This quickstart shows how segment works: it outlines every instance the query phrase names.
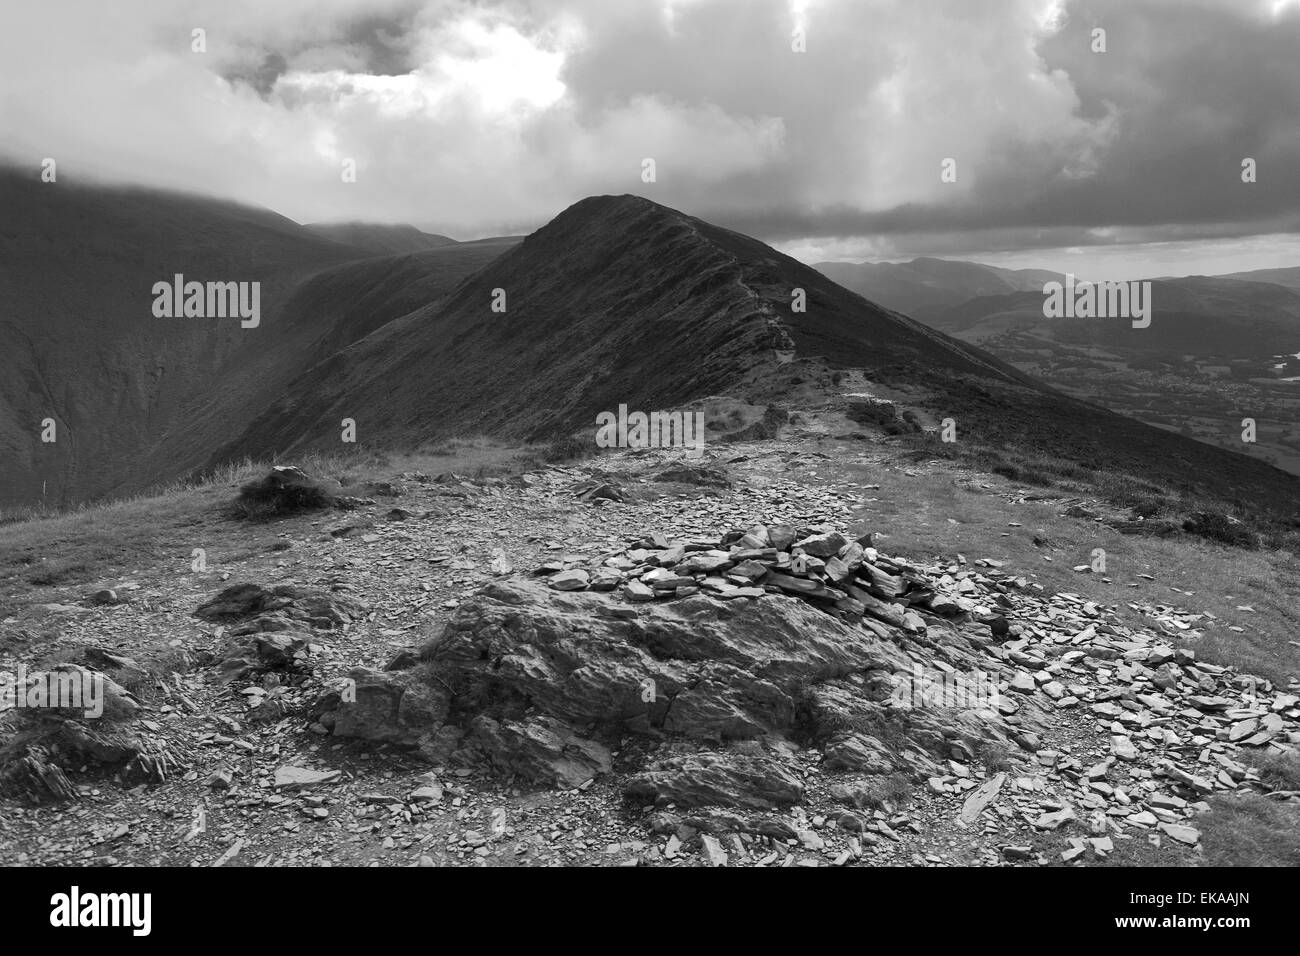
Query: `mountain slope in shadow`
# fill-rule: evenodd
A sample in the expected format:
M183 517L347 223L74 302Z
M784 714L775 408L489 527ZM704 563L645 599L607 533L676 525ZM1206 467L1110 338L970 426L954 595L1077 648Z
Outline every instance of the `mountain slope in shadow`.
M1024 449L1272 506L1297 498L1295 480L1271 468L1070 399L976 347L877 305L760 242L634 196L589 197L523 240L505 237L382 257L326 239L274 213L201 198L149 190L48 184L0 173L0 196L9 215L0 224L0 323L10 345L0 360L0 503L69 504L137 491L238 458L340 450L341 420L354 419L362 446L409 446L426 439L472 434L531 440L592 430L599 411L673 409L720 393L763 405L824 387L850 369L936 420L954 417L964 439L1015 452ZM262 322L243 329L238 319L159 318L152 315L153 285L179 273L195 281L259 281ZM44 418L56 420L58 442L39 441ZM794 311L797 290L807 309Z
M649 412L736 387L760 367L775 365L778 350L828 356L841 363L949 368L1028 384L1029 380L988 356L869 303L763 244L631 195L581 200L456 290L443 304L414 311L309 371L222 456L330 447L342 418L354 418L372 442L405 442L477 431L509 438L535 438L576 427L623 403ZM805 289L808 311L792 322L792 290ZM497 289L504 295L505 313L491 310Z
M304 228L314 234L352 247L365 250L374 255L397 255L421 251L456 244L456 240L446 236L424 232L411 225L399 224L382 224L358 222L308 223Z
M359 443L400 447L426 440L473 433L532 440L578 431L590 434L601 411L674 409L713 394L732 394L756 402L772 402L818 378L807 369L860 370L871 382L903 394L933 420L952 416L967 439L1012 452L1048 453L1087 467L1144 476L1193 493L1265 502L1300 492L1300 481L1268 465L1169 433L1062 394L981 350L866 300L814 270L754 240L635 196L601 196L580 201L455 289L445 300L395 319L306 372L236 440L216 453L209 465L234 457L296 454L307 450L340 451L341 420L355 419ZM806 312L793 311L796 289L804 290ZM506 312L491 310L503 294ZM792 353L802 361L783 368Z
M0 353L0 505L44 503L56 507L137 491L184 474L208 461L214 449L236 437L293 379L319 360L419 305L434 301L509 246L500 244L453 245L392 259L368 258L369 252L324 239L276 213L199 197L156 190L50 183L3 169L0 185L0 332L7 346ZM188 281L259 282L261 319L256 328L243 328L238 318L161 318L153 316L154 283L171 282L178 272ZM42 442L42 421L55 420L55 442Z

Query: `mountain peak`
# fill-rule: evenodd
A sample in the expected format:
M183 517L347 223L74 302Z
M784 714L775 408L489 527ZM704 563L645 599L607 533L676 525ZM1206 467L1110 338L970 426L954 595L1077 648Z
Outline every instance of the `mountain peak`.
M636 221L643 227L654 219L684 221L690 218L676 210L635 194L590 195L567 207L534 234L562 232L578 228L603 229L614 223Z
M572 204L554 218L558 219L571 211L582 210L586 211L612 209L657 209L682 215L669 207L637 194L625 193L621 194L599 194L588 196Z

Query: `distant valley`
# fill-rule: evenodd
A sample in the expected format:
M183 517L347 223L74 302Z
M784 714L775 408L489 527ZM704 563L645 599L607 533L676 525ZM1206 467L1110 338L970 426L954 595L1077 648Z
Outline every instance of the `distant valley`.
M1043 283L1065 278L1048 270L1008 270L969 262L921 258L909 263L818 263L815 268L862 295L988 351L1061 390L1167 430L1267 461L1300 475L1300 267L1212 277L1161 278L1152 280L1153 322L1148 329L1135 329L1124 319L1048 319L1043 316ZM1248 417L1256 422L1256 443L1242 441L1242 421Z

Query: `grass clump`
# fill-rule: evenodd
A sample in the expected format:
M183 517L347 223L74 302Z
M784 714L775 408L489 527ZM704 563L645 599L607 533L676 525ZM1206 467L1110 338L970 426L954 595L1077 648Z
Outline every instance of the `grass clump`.
M1272 791L1300 791L1300 753L1293 749L1285 751L1269 751L1258 755L1253 761L1263 784Z
M321 483L296 467L288 466L276 466L265 476L250 481L241 486L235 505L238 516L251 520L271 520L278 517L333 507L334 495Z
M1300 805L1273 800L1254 793L1213 798L1210 812L1199 815L1194 822L1200 831L1205 866L1300 867Z

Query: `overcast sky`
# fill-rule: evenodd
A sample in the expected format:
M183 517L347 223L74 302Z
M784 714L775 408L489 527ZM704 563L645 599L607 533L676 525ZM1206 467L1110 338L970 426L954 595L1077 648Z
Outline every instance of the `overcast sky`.
M527 0L475 3L450 0L40 0L7 6L0 18L0 153L35 170L44 156L58 159L61 179L93 176L194 190L264 205L299 221L346 219L410 222L460 238L531 231L583 195L633 192L759 237L803 259L900 259L922 254L1053 268L1098 278L1216 272L1300 264L1300 0ZM1245 157L1257 161L1257 183L1241 182ZM645 157L656 160L657 183L641 182ZM956 182L941 182L941 162L956 160ZM342 163L356 160L357 182L342 182ZM206 52L192 51L194 29L206 31ZM1106 53L1094 52L1094 28L1105 29ZM804 31L806 52L793 51L795 29Z

